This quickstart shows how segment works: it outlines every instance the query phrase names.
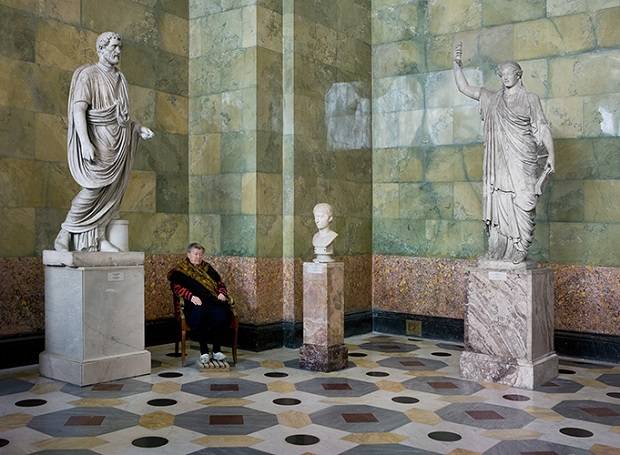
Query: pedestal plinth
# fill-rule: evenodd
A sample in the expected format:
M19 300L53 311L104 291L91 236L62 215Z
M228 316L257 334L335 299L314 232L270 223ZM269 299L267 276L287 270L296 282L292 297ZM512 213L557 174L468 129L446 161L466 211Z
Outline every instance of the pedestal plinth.
M150 353L144 348L144 253L133 252L121 253L43 251L43 260L45 271L45 351L40 354L39 361L40 372L44 376L82 386L150 373Z
M303 339L304 343L300 351L300 368L317 371L332 371L345 368L348 361L348 351L344 343L344 266L343 262L317 263L312 263L304 262L303 267Z
M558 373L558 359L553 347L554 321L553 275L551 270L546 268L534 268L531 263L515 266L496 261L481 261L478 266L470 270L465 320L465 349L460 358L461 376L478 381L495 382L522 388L531 389L556 377Z

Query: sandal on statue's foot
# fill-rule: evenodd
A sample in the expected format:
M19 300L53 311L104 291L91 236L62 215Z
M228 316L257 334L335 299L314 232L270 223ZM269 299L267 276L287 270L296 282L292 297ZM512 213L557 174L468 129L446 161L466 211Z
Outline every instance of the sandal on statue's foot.
M54 249L57 251L69 251L70 234L67 230L61 229L56 238L54 244Z
M512 261L513 264L517 265L521 263L525 260L527 256L527 252L518 250L517 251L513 256Z

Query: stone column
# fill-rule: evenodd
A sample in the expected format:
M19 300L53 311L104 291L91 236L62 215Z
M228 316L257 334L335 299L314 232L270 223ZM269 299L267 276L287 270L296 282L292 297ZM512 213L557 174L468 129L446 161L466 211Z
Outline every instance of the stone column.
M144 339L144 253L133 252L121 253L43 251L43 260L45 271L45 351L40 354L39 364L40 372L44 376L82 386L150 373L150 352L145 350Z
M303 267L303 339L304 343L300 351L300 367L306 369L317 371L333 371L345 368L348 361L348 351L344 343L344 263L340 262L322 263L312 263L304 262Z
M547 268L534 268L534 263L524 263L514 266L507 262L481 260L477 267L470 270L465 320L465 351L461 354L460 364L461 376L472 380L502 383L517 387L531 389L556 377L558 373L558 358L554 351L553 339L554 333L554 321L553 272Z

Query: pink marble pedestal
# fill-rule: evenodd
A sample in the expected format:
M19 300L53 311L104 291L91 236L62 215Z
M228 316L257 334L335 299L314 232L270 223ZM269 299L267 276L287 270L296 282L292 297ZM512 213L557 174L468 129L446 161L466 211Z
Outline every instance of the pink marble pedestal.
M516 266L496 261L481 261L470 272L465 320L465 349L460 358L461 377L481 381L501 383L516 387L531 389L556 377L558 373L558 359L553 347L554 319L553 275L551 269L537 268L531 263L520 264Z
M344 266L343 262L319 263L312 263L304 262L303 267L303 339L304 343L300 351L300 368L316 371L333 371L345 368L348 361L348 351L344 343Z

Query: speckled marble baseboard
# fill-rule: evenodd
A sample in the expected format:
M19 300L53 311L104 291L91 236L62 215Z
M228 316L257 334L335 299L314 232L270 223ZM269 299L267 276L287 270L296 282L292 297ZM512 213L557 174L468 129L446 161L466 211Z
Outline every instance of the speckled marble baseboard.
M383 311L459 319L463 319L467 287L468 269L476 265L474 260L375 255L373 259L373 311ZM555 329L611 335L620 335L620 268L584 266L564 264L550 264L544 263L540 266L550 267L554 272L555 316Z

